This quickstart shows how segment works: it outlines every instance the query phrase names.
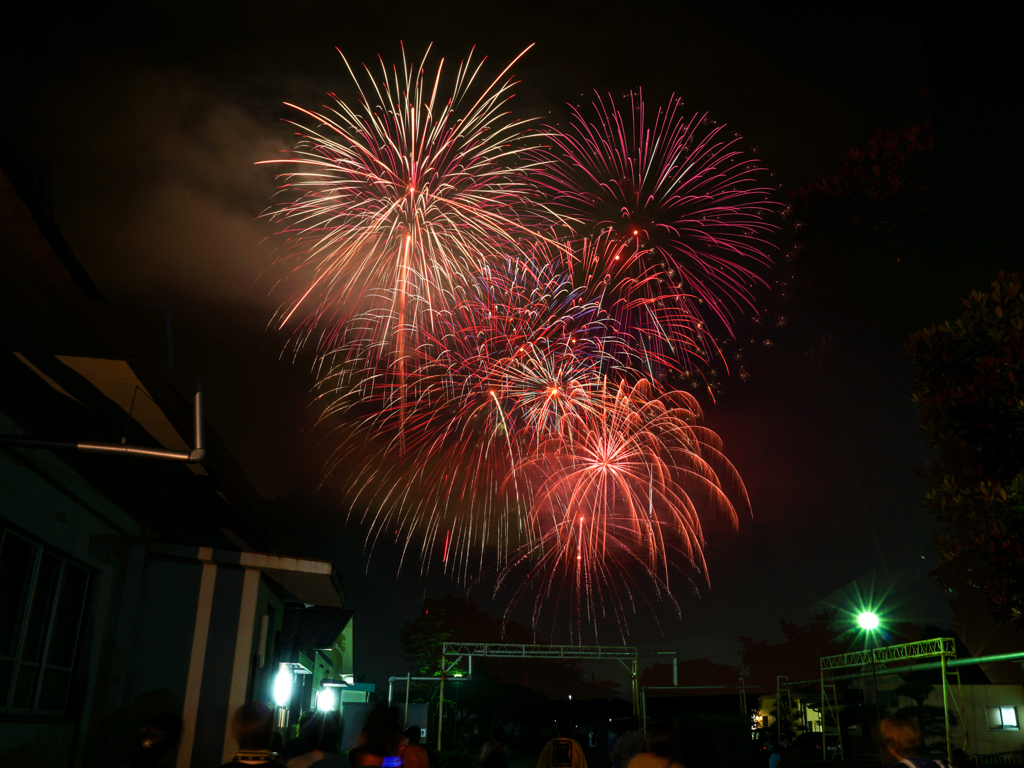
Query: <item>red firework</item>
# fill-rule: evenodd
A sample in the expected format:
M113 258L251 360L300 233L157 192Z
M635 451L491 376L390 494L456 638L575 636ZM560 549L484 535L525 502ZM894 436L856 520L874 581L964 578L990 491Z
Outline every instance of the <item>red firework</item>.
M534 478L534 493L529 515L531 536L504 573L503 580L527 564L530 576L515 590L512 607L527 593L535 594L534 611L536 620L547 598L553 593L573 607L571 632L579 637L583 622L592 623L609 607L624 628L623 605L634 602L634 591L624 576L643 572L657 593L675 604L669 588L669 571L683 563L706 576L701 514L723 514L735 528L739 518L731 496L749 510L749 500L738 473L723 454L721 441L714 432L698 424L701 418L700 406L691 395L677 391L658 396L649 381L603 389L590 410L579 415L573 426L547 441L516 470L520 477Z
M480 65L466 59L447 86L442 65L428 76L425 60L401 67L355 76L360 98L314 111L298 108L300 140L281 179L280 203L268 214L280 224L297 288L283 304L277 322L295 327L295 346L316 343L324 417L339 417L341 440L330 469L345 474L349 499L368 529L368 548L385 538L420 551L421 572L439 555L445 569L463 582L494 566L500 588L519 574L508 610L532 595L535 622L546 607L566 616L573 637L610 612L625 635L627 606L660 598L679 610L669 585L673 570L705 576L703 519L722 514L735 526L749 504L743 484L689 393L668 391L674 373L685 378L719 355L716 340L740 309L750 308L769 258L770 215L777 211L758 162L738 150L739 138L701 116L686 117L676 97L649 120L640 94L631 94L626 107L597 97L592 120L577 109L568 127L531 133L509 113L507 71L477 88Z

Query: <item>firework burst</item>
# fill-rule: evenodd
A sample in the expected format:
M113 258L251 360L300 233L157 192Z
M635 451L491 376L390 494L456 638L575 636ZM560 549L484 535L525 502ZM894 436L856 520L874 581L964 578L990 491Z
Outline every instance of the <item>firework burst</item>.
M359 93L355 106L334 96L334 103L316 112L290 104L298 113L299 144L288 158L265 162L285 165L277 204L268 214L279 226L297 288L283 304L276 321L283 327L293 325L299 346L315 336L320 350L335 349L357 315L365 321L356 326L380 345L392 345L400 361L406 348L418 344L417 333L430 318L427 308L436 308L475 272L483 256L516 250L526 231L517 218L527 185L523 155L527 140L524 123L511 118L507 109L513 83L505 79L509 67L489 84L477 84L481 66L470 55L447 80L443 59L428 75L426 54L420 62L408 62L403 49L401 68L383 65L377 76L367 66L361 78L341 55Z
M716 348L714 338L708 333L704 322L689 309L688 297L678 293L679 285L666 285L667 277L662 265L648 263L649 250L635 248L635 242L625 241L611 232L552 246L544 242L534 250L534 258L544 263L557 262L559 270L572 277L573 284L580 287L580 301L595 307L606 319L606 354L618 362L620 377L635 381L638 377L665 382L671 372L694 367L698 370Z
M415 536L422 537L422 565L425 570L444 541L444 566L464 578L482 569L485 550L499 557L518 544L524 532L522 516L532 494L532 486L515 482L516 467L544 441L568 428L590 407L608 359L604 353L606 332L599 309L580 299L581 291L549 267L508 262L483 267L486 274L469 282L475 288L446 299L447 310L436 309L417 347L407 350L400 380L393 357L371 350L364 359L353 359L351 347L341 349L323 367L330 372L319 381L326 416L341 415L349 433L333 459L335 469L359 468L348 483L354 500L365 499L373 540L393 530L407 548ZM373 460L368 460L368 445L377 445ZM353 422L360 439L351 435Z
M345 61L359 96L313 111L298 107L299 144L284 164L277 204L266 214L280 226L292 288L275 321L294 330L294 346L317 348L318 400L340 439L329 469L343 476L351 508L368 530L368 548L392 540L426 572L436 562L463 583L492 568L502 589L514 583L509 611L531 596L535 623L548 606L565 616L573 637L611 613L625 637L630 606L661 600L680 610L669 585L672 572L706 577L702 518L722 514L735 526L749 503L742 483L690 394L672 391L670 384L700 371L718 353L716 334L730 331L734 310L753 306L753 290L770 261L765 239L774 228L765 218L777 208L758 181L762 168L737 150L737 140L700 116L685 118L675 97L649 121L640 94L630 95L627 109L597 98L593 122L577 110L567 130L532 131L510 115L508 69L486 81L472 55L452 71L405 59L400 66L358 73Z
M781 208L771 200L771 191L758 181L763 169L756 160L738 150L740 140L702 115L685 116L681 100L675 97L650 120L641 93L631 93L621 110L610 96L607 101L598 96L593 105L593 121L575 108L568 129L548 128L549 146L534 152L539 164L535 174L547 192L547 207L569 225L575 237L609 236L630 256L633 279L653 292L678 315L693 318L683 326L692 329L714 317L730 334L735 310L754 308L753 286L764 283L761 274L770 263L768 237L776 228L765 219ZM697 341L708 338L702 328L696 335Z
M502 579L528 565L531 576L515 590L512 607L527 593L535 594L534 621L538 621L544 602L554 595L556 607L564 598L571 609L571 632L579 637L583 623L592 623L611 610L624 632L623 605L636 603L638 594L646 601L646 592L620 577L640 570L658 595L676 606L669 587L670 570L683 563L706 576L701 512L724 515L734 527L739 524L734 498L747 510L750 504L738 472L724 456L719 436L697 423L703 418L696 399L680 391L658 395L651 382L641 381L633 385L603 386L591 408L574 416L574 426L549 439L517 469L521 475L534 477L535 488L528 515L531 536L511 561Z

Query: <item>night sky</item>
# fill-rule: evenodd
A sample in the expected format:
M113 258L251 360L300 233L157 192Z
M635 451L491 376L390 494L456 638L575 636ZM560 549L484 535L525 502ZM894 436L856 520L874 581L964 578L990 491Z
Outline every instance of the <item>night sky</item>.
M396 579L396 554L382 546L367 567L359 526L344 527L344 511L331 484L317 489L328 445L315 427L309 359L279 359L286 338L266 328L273 312L270 228L260 215L273 192L272 170L253 165L291 146L285 101L318 108L328 91L350 93L350 81L334 46L353 61L396 60L403 42L413 57L433 41L435 52L457 63L475 44L494 74L529 44L537 43L516 68L516 112L556 121L595 90L618 95L641 86L650 105L663 103L671 93L743 134L786 192L839 171L837 159L852 147L864 148L874 131L934 122L936 170L932 222L915 243L915 257L865 279L850 261L851 279L828 285L843 313L823 317L807 281L764 302L792 319L748 365L748 383L728 382L715 405L705 400L707 425L719 433L746 483L754 511L737 532L711 524L706 549L711 582L696 599L678 579L683 618L660 610L660 630L645 613L637 617L629 642L735 663L736 634L776 637L780 616L803 622L811 606L872 571L879 594L897 585L892 601L904 619L948 624L950 612L924 576L933 565L931 520L918 504L924 489L912 472L928 457L909 401L912 371L899 350L909 331L958 315L958 298L1023 262L1017 243L1020 85L1008 80L1020 68L999 19L932 19L875 4L711 8L546 3L298 3L183 3L79 6L66 14L38 11L32 24L6 33L0 131L3 147L52 164L56 220L76 255L107 298L121 310L158 360L167 360L162 304L174 307L175 384L186 393L202 375L209 417L265 497L305 515L296 525L306 554L338 562L356 615L356 667L375 683L405 671L396 630L414 616L422 599L458 589L439 576L421 581L415 565ZM500 613L487 588L477 588L473 599ZM807 354L826 332L830 340L826 354ZM603 642L620 641L613 625L601 629Z

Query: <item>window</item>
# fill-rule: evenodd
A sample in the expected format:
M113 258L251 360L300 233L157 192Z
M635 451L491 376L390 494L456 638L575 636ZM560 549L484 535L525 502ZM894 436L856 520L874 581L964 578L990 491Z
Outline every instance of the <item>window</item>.
M995 706L991 707L986 707L986 713L988 726L989 730L1020 730L1019 723L1017 716L1017 711L1015 706Z
M65 711L72 678L72 671L84 610L90 572L60 555L0 525L0 712L62 716Z

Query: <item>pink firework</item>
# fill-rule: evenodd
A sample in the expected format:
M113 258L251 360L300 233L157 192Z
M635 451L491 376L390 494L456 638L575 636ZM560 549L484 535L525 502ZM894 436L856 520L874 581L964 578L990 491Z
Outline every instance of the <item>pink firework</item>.
M580 287L580 300L596 308L606 319L606 353L617 361L620 377L633 381L642 378L664 382L670 372L701 367L716 350L715 340L700 317L692 312L688 301L691 297L675 293L676 287L666 283L666 272L660 263L650 264L650 250L637 250L632 241L624 241L612 232L589 238L581 238L553 247L547 243L539 244L532 256L541 263L556 263L559 271L572 276L573 283Z
M776 228L768 219L781 209L761 180L764 172L757 160L739 150L740 139L701 115L685 116L680 99L674 97L650 119L640 93L631 93L620 111L614 99L598 97L592 105L594 120L575 108L568 128L547 127L549 146L534 153L540 164L535 173L545 190L547 207L561 218L577 237L611 236L633 257L639 274L657 273L661 298L702 323L715 318L729 334L736 310L754 308L754 286L765 283L761 275L770 264L768 237Z

